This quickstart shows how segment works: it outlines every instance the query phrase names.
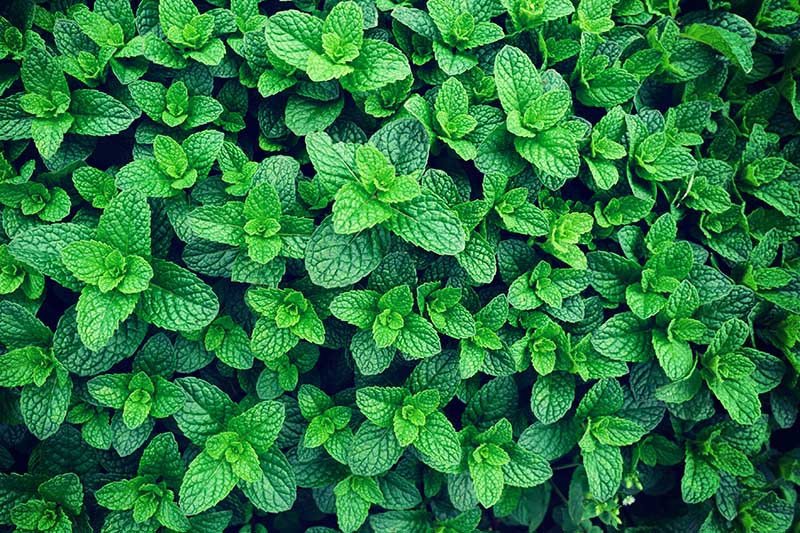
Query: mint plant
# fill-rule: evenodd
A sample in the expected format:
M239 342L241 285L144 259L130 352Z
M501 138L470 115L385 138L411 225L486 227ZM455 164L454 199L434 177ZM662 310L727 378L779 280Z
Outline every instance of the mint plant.
M409 287L402 285L393 288L382 295L374 291L348 291L337 296L330 304L331 313L339 319L355 326L364 332L353 336L351 347L355 361L370 359L370 353L382 351L385 355L380 357L387 367L391 361L394 350L388 351L391 347L398 349L409 357L416 358L430 357L441 351L440 340L432 324L413 311L413 296Z
M135 374L107 374L94 378L86 383L89 394L101 405L122 411L122 422L130 429L135 429L143 424L149 415L155 418L165 418L174 414L182 407L184 399L183 393L179 387L159 376L149 376L143 371Z
M346 90L353 92L360 92L378 89L390 83L406 78L410 73L407 60L398 49L383 40L364 38L363 8L356 2L347 1L338 3L323 19L294 10L282 11L269 19L266 28L266 37L270 50L282 61L305 72L311 81L318 82L339 79Z
M171 128L180 127L184 129L193 129L217 120L224 111L223 106L211 96L190 94L189 88L185 82L180 80L171 82L168 87L160 83L146 80L137 80L130 84L130 94L134 101L149 118Z
M663 0L92 0L8 0L0 3L0 530L117 533L409 532L413 533L658 531L772 533L798 530L800 371L800 7L797 0L679 2Z
M143 451L134 477L111 482L99 488L96 493L97 503L111 511L105 524L128 524L132 527L146 527L154 530L163 527L176 531L189 531L192 525L175 501L175 492L185 472L177 443L171 433L162 433L153 438Z
M331 457L343 464L348 464L348 454L352 444L353 432L349 425L352 415L352 409L346 406L337 406L325 392L312 385L303 385L298 391L298 403L302 416L309 422L304 435L302 444L305 448L314 449L323 446Z
M552 472L546 460L521 447L512 440L512 428L507 419L502 419L494 425L480 434L472 425L461 431L460 437L466 453L466 463L478 503L486 507L493 507L503 496L505 486L530 488L541 484L551 477Z
M5 107L17 117L5 127L1 139L9 141L32 138L41 157L47 159L52 158L62 144L67 133L99 137L117 134L127 129L137 117L136 113L114 97L95 89L78 89L71 91L59 61L42 47L32 47L23 60L20 69L20 75L25 91L4 99Z
M23 487L31 489L27 497L18 502L9 510L10 521L18 531L68 531L85 523L86 516L83 512L84 497L82 484L78 476L72 473L58 475L46 480L37 486L35 481L31 479L23 479Z
M400 387L368 387L357 390L356 403L367 420L359 429L354 438L354 449L362 448L382 434L386 440L386 452L379 458L373 458L367 463L352 463L362 458L358 455L350 457L351 467L368 475L374 475L387 470L396 462L405 447L412 445L425 463L437 470L446 472L453 471L460 461L461 449L455 430L450 422L439 410L441 399L437 390L423 390L412 395L408 389Z

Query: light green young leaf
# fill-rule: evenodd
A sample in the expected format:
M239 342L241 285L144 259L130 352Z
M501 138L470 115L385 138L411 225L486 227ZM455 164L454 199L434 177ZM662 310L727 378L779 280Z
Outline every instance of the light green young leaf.
M190 464L181 484L180 491L180 507L188 516L198 514L209 509L224 499L233 489L237 481L230 464L223 458L215 459L206 452L201 452Z

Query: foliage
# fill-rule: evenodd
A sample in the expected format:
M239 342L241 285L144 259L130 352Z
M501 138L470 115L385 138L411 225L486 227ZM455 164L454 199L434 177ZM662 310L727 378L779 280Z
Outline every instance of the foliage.
M800 453L796 440L800 387L800 5L797 0L291 0L4 0L0 13L0 531L183 533L349 532L468 533L475 531L681 531L763 533L797 530Z

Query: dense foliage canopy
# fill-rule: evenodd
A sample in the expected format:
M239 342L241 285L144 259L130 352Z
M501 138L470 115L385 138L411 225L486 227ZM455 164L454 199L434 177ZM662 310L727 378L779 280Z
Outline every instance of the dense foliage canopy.
M0 531L139 533L334 532L470 533L478 531L783 532L796 527L800 457L795 426L800 396L800 3L796 0L2 0L0 12Z

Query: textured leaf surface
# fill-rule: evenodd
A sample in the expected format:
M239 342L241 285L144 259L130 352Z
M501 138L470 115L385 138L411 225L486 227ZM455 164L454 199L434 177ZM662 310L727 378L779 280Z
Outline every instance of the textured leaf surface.
M583 458L590 489L594 497L601 501L611 498L618 488L622 480L623 466L622 456L618 447L600 444L596 446L594 450L589 452L583 451Z
M403 449L397 441L392 427L383 428L375 425L370 422L366 422L359 427L354 436L353 446L350 451L349 458L350 467L355 475L370 476L378 475L390 469L400 459Z
M211 508L229 494L236 484L236 478L230 466L226 461L215 459L205 453L201 453L191 462L181 485L180 496L180 506L187 515L194 515Z
M175 331L190 331L200 329L215 319L219 306L217 298L213 291L196 276L189 271L169 262L155 259L152 264L155 275L149 287L141 296L138 312L141 317L163 328Z
M29 385L23 388L20 400L20 411L27 427L37 438L44 440L55 433L64 421L68 409L72 391L72 382L67 378L60 378L54 374L40 387Z
M329 222L323 222L312 235L306 253L306 266L313 282L324 287L343 287L359 281L377 267L388 248L387 234L380 229L366 230L354 235L339 235L333 232L333 225Z
M291 508L296 498L296 485L294 472L291 466L281 452L273 447L261 459L261 468L264 474L260 481L254 482L240 482L240 486L247 497L257 508L265 512L274 513L284 512Z
M422 195L413 200L396 205L396 215L386 223L389 228L402 238L428 251L443 255L454 255L464 251L466 244L464 231L455 215L446 208L441 202L431 195Z

